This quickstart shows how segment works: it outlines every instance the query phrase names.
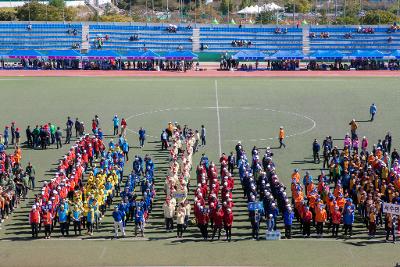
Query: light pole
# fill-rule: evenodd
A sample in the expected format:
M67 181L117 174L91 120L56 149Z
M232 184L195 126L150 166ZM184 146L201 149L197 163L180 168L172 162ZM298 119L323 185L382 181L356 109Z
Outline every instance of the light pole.
M346 15L346 0L344 0L343 13L344 18Z
M132 17L131 4L131 0L129 2L129 15L132 21Z
M335 5L334 9L336 10L334 10L335 14L335 20L337 16L337 0L334 0L334 5Z
M146 0L145 3L146 7L145 8L145 13L147 19L148 17L148 0Z
M197 11L196 13L197 9L197 0L195 0L194 15L194 22L196 25L197 15Z
M30 2L32 1L29 1L28 4L28 13L29 21L31 21L30 7Z
M296 9L295 1L293 1L293 25L295 25L295 7Z
M230 2L231 1L227 0L227 8L228 6L227 13L227 22L229 25L229 12L230 14L229 10L230 6Z
M152 0L152 14L154 14L154 0Z

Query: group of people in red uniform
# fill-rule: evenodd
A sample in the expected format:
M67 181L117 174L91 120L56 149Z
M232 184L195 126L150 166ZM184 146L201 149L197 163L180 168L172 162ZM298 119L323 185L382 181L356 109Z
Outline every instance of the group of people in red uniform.
M199 164L196 170L197 180L198 185L195 191L194 210L195 217L203 238L204 240L208 240L208 226L209 222L212 232L212 239L214 239L217 233L218 241L220 238L222 229L225 229L226 240L230 242L231 240L231 231L234 217L232 211L234 204L232 198L232 191L234 188L234 180L231 174L228 170L228 159L225 155L220 158L221 169L219 171L214 163L208 160L207 156L203 155Z

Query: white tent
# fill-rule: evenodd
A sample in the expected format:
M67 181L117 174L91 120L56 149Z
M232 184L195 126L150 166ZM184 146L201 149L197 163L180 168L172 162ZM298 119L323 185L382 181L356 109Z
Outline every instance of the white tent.
M261 11L261 7L260 7L256 5L254 6L245 7L244 9L243 9L237 12L239 14L257 14Z
M257 6L259 5L245 7L245 8L237 12L239 14L259 14L260 12L269 11L274 11L283 10L284 8L272 2L273 3L266 4L262 6Z
M278 5L273 2L271 3L266 4L261 7L262 11L274 11L283 10L284 8Z
M245 7L245 8L237 12L239 14L248 14L249 10L249 7Z

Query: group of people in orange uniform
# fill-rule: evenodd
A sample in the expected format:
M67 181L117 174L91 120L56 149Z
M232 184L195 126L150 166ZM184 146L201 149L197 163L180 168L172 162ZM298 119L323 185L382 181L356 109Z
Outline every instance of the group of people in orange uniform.
M8 154L5 149L0 149L0 223L7 219L17 206L20 202L20 198L25 198L29 187L29 177L24 171L21 166L22 151L17 145L13 153Z
M372 149L368 150L368 139L363 137L360 151L358 147L357 127L354 126L355 120L351 122L351 135L347 134L341 151L328 137L323 143L324 151L324 157L328 156L329 162L328 166L329 170L328 175L322 170L315 181L307 170L302 180L299 172L296 168L291 177L292 181L291 185L292 199L295 209L295 215L301 226L305 237L310 237L310 226L315 224L318 237L322 237L326 225L332 232L332 237L338 237L339 227L343 225L344 237L351 237L353 233L352 229L355 221L355 214L359 214L359 219L367 226L369 238L375 238L378 226L385 228L387 242L390 236L395 243L395 233L400 230L399 226L400 219L394 213L383 213L383 202L400 205L400 172L399 155L395 149L391 154L391 134L386 135L383 141L379 140L377 145L373 145Z

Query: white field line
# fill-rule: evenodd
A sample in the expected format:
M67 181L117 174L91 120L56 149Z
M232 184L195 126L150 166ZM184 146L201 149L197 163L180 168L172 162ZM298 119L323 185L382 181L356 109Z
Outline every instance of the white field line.
M217 156L221 156L222 152L221 141L221 134L220 117L219 108L218 91L218 84L216 79L215 81L215 86L216 104L217 117L218 135L218 139L219 151L219 155Z

